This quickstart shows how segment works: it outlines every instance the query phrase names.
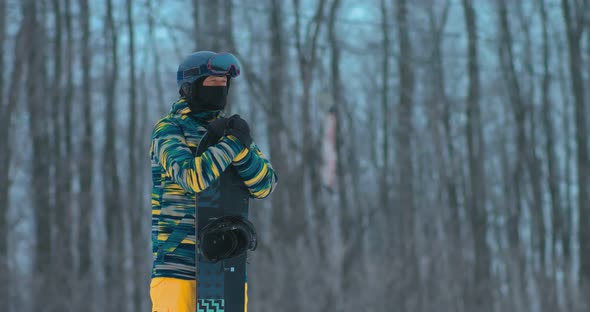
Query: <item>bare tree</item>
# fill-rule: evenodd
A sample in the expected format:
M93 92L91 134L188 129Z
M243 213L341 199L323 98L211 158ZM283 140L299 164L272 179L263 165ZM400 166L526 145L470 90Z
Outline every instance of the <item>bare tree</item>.
M0 169L0 199L0 277L0 283L3 285L10 285L8 265L8 233L7 226L9 194L10 185L8 182L8 168L10 168L9 162L4 162L7 167ZM4 53L6 38L6 1L0 2L0 66L4 68L5 64L5 51ZM4 80L2 76L0 79L0 116L5 116L5 106L6 104L4 92ZM8 302L10 296L8 294L10 290L7 286L0 286L0 302ZM5 131L0 134L0 144L7 147L10 146L7 141L8 139L4 133L8 134L8 131ZM6 161L6 158L10 158L11 150L7 149L0 157L0 161ZM5 117L0 117L4 120Z
M138 182L143 181L140 177L144 176L145 170L140 170L145 167L145 162L139 160L144 158L139 157L143 151L144 136L138 136L139 123L138 122L139 114L137 84L136 73L136 65L135 39L133 1L127 0L126 5L127 28L129 41L128 45L129 65L129 120L128 127L129 131L127 144L128 148L128 170L129 180L128 187L131 192L127 199L126 204L128 212L126 216L131 224L130 231L132 236L131 243L135 252L132 253L133 263L130 274L131 280L136 282L133 285L133 310L142 311L146 310L146 300L148 297L147 288L140 286L150 283L146 275L147 267L143 265L149 257L149 254L141 251L147 251L147 248L143 248L148 240L143 230L148 222L145 213L146 209L143 205L143 201L144 193L142 192L144 184ZM142 113L146 110L143 108ZM124 215L119 213L120 216Z
M79 254L79 268L78 277L81 284L83 296L83 302L89 307L91 312L95 310L94 277L92 267L93 261L91 228L94 223L93 219L94 215L94 190L92 180L94 173L94 166L95 148L93 142L93 128L92 107L94 102L92 98L91 89L92 51L90 47L91 34L90 33L90 9L88 0L80 0L79 4L80 8L80 28L82 33L81 42L81 60L82 80L81 87L82 111L82 132L80 156L76 170L80 173L80 188L78 200L79 221L77 247Z
M221 13L221 1L206 1L198 4L194 3L194 10L200 10L200 17L194 23L199 23L196 29L198 31L197 35L198 41L201 46L199 49L201 50L220 51L224 41L222 35L222 28L223 17L225 17L225 12ZM197 12L192 15L197 16L198 12Z
M149 43L150 48L153 53L153 58L155 70L156 74L154 78L154 88L156 92L156 98L159 104L163 104L164 102L164 92L160 75L160 58L158 46L156 43L155 34L155 30L156 24L154 16L155 13L153 4L154 0L149 0L147 4L148 10L148 15L147 22L148 20ZM161 110L157 110L158 113L162 113ZM165 107L164 104L159 107Z
M543 71L541 84L542 100L542 119L545 138L546 177L546 181L549 191L549 205L551 213L552 226L551 245L550 247L553 265L550 269L550 272L553 284L553 293L548 295L551 299L551 303L549 303L549 308L558 309L557 303L558 291L557 285L555 285L559 268L556 264L558 262L557 247L559 241L564 238L568 239L565 230L567 221L561 203L561 196L558 182L559 177L557 171L558 167L555 144L556 140L552 119L553 114L552 105L550 97L550 89L552 82L552 77L550 73L550 55L547 14L545 1L540 1L539 12L541 17L542 29L542 39Z
M303 90L301 98L302 117L301 124L306 125L303 129L303 137L309 141L302 145L302 163L306 164L301 171L301 175L296 178L299 182L299 184L308 182L310 186L312 207L305 208L313 210L319 205L320 198L321 184L319 173L321 171L317 167L318 162L312 161L319 158L317 146L320 146L317 137L313 132L312 121L311 94L314 79L314 69L317 65L317 50L318 40L322 25L324 20L325 0L321 0L317 2L317 7L313 17L305 28L303 39L300 32L300 13L300 4L298 0L294 0L295 24L295 42L299 67L299 74ZM304 232L306 228L305 219L303 213L303 209L292 220L298 224L294 226L299 231Z
M7 13L7 6L5 1L0 3L0 45L2 48L0 51L0 65L4 67L5 59L5 55L4 46L6 42L6 38L7 34L6 35L7 17L6 19ZM5 85L4 77L1 77L0 82L0 107L4 107L5 103L4 98L4 83Z
M283 115L286 70L283 65L287 56L284 40L285 33L283 24L282 1L276 0L271 0L268 24L271 33L270 44L270 68L276 69L271 72L268 87L269 99L267 104L270 110L268 115L273 117L268 119L267 129L270 152L270 156L273 160L273 166L281 182L285 180L282 175L286 176L289 172L287 168L287 154L284 150L283 143L279 135L284 125L281 122ZM282 241L287 245L292 245L295 241L294 237L297 233L290 222L291 208L286 198L289 193L285 187L289 185L288 180L282 190L278 188L272 196L272 223L273 227L272 234ZM278 297L283 300L289 300L292 292L290 287L283 287ZM280 258L273 261L285 263L290 266L295 266L296 260L277 254ZM298 311L302 308L293 303L286 311Z
M291 111L298 114L298 118L290 117L291 120L297 119L298 124L304 125L301 131L303 132L301 150L291 150L291 154L298 153L300 157L291 157L290 167L298 168L293 173L291 182L295 185L310 185L301 189L301 194L289 192L289 202L294 205L302 195L306 198L310 198L309 204L303 206L299 209L292 210L289 217L289 225L292 232L288 239L295 247L295 242L299 239L303 239L310 250L315 249L319 252L325 252L325 246L322 241L314 245L317 241L313 235L305 235L314 233L313 227L314 221L312 216L316 215L316 207L320 207L322 186L320 179L320 163L316 160L321 158L318 147L320 145L318 133L313 126L313 101L312 96L318 62L318 44L322 27L324 23L324 16L326 1L322 0L316 2L316 7L312 16L307 23L302 26L302 11L300 1L293 0L293 11L295 19L294 32L294 43L295 47L299 82L303 88L302 93L296 100L298 109L292 109ZM291 274L301 276L311 276L310 272L298 264ZM302 285L297 285L295 292L297 297L307 297L308 290ZM334 287L328 286L331 290L326 301L330 302L333 297ZM318 222L325 222L325 214L319 212L318 217ZM295 158L301 159L296 163ZM310 255L316 253L310 251ZM303 307L297 307L297 311Z
M575 220L572 219L576 200L573 190L577 187L574 176L574 171L576 167L575 145L576 141L575 134L575 125L574 118L575 105L570 93L570 82L567 70L569 63L567 60L567 38L563 38L561 31L554 31L552 40L558 46L553 50L556 54L556 58L563 61L557 63L556 76L556 80L562 105L562 114L561 118L557 118L556 122L562 124L562 129L556 128L556 137L560 139L563 143L561 146L564 154L563 161L563 171L557 171L561 173L560 181L564 181L562 206L563 208L562 212L564 217L563 228L564 235L560 240L562 252L562 271L567 277L564 283L563 288L559 287L560 292L565 301L565 310L574 311L577 303L578 277L579 275L577 271L571 264L573 260L574 252L573 250L575 241L574 237L574 224Z
M75 60L74 53L74 31L72 25L72 8L71 0L65 0L64 10L66 38L65 48L66 78L65 94L63 100L63 110L62 114L63 122L63 158L71 160L64 163L61 173L63 181L58 190L62 194L64 201L62 209L65 219L69 224L64 221L62 228L65 233L66 238L64 245L67 250L64 257L71 257L70 261L66 260L65 264L69 266L68 269L76 272L74 264L75 250L72 223L78 221L73 214L73 203L72 189L74 174L72 158L73 158L73 141L72 118L74 87L74 65ZM71 284L69 285L75 293L79 293L73 289L79 285L74 283L78 277L75 273L68 274ZM79 301L74 295L74 299L72 303L75 310Z
M466 102L466 114L467 122L466 129L468 152L468 159L470 192L466 201L468 206L472 234L474 239L475 261L475 270L470 304L468 308L480 311L491 311L492 305L489 296L489 292L491 280L490 271L490 251L486 241L486 237L488 230L488 220L485 205L485 196L484 191L485 175L483 165L485 158L479 102L480 98L480 88L478 56L477 28L475 11L471 0L462 0L468 37L468 68L469 84Z
M195 47L194 46L195 51L199 49L201 41L199 39L199 32L201 31L200 22L201 21L200 16L200 11L201 7L199 2L201 2L198 0L193 0L192 3L192 12L193 30L194 34L193 35L193 40Z
M0 131L0 146L3 146L3 151L0 155L0 162L5 165L0 166L0 282L3 284L0 287L0 302L10 302L12 299L12 287L8 287L11 283L11 273L9 269L9 234L12 227L8 226L9 198L10 190L13 182L10 176L13 149L10 138L12 133L12 127L5 127L5 131ZM4 125L9 125L16 107L20 89L22 72L25 55L18 51L24 51L27 42L26 35L28 27L24 18L15 37L14 52L14 56L6 98L4 95L4 79L0 77L0 122ZM6 67L8 63L5 60L6 29L7 9L6 1L0 2L0 44L1 48L0 55L0 66Z
M106 106L105 117L106 121L104 137L106 141L103 153L102 167L106 224L106 241L110 249L104 256L105 274L108 303L109 309L126 306L128 301L125 285L125 273L122 265L124 254L124 223L125 213L123 209L121 191L121 183L118 172L119 168L116 145L116 122L115 97L119 74L118 55L118 33L113 14L113 0L108 0L105 20L106 28L105 39L108 48L109 56L111 62L105 65L105 88Z
M336 310L343 309L352 303L347 300L342 300L344 294L349 293L354 283L355 273L353 269L354 255L359 250L358 246L361 241L360 233L352 230L356 224L351 211L356 207L347 202L346 190L350 188L346 186L347 173L345 169L347 160L345 138L345 133L343 125L347 103L344 97L343 84L341 73L341 48L337 31L336 22L343 3L339 0L333 0L329 8L328 31L328 38L330 45L330 57L331 97L334 104L335 127L336 172L338 196L338 201L331 204L341 208L333 212L338 215L326 215L330 211L317 205L318 225L314 232L321 232L322 224L329 224L331 218L339 218L338 225L342 234L342 240L344 249L342 262L335 274L341 275L339 285L329 290L324 309L327 310L335 308ZM325 250L335 243L331 239L327 239L324 243L322 255L332 254ZM329 259L325 265L331 265ZM355 162L350 165L359 165Z
M49 142L49 134L50 128L47 122L47 117L49 113L48 105L44 104L44 94L40 91L47 90L46 50L37 47L45 47L45 41L46 35L41 16L45 13L43 9L44 3L28 1L23 3L24 19L26 23L27 59L26 100L29 117L29 125L32 148L32 171L34 175L31 187L33 195L32 200L35 217L34 225L35 229L34 274L40 278L34 289L35 299L34 306L36 310L53 310L50 305L54 289L51 284L51 270L52 240L50 227L53 220L52 211L52 203L49 189L50 181L50 166L49 159L46 155L52 153L53 149Z
M528 15L526 10L523 6L522 2L515 3L518 16L518 22L524 36L524 72L519 76L523 77L521 85L522 89L520 99L525 113L524 128L527 142L524 156L527 167L528 175L527 175L532 193L532 197L529 201L529 209L533 217L532 227L534 235L532 242L535 258L539 258L541 266L541 270L534 271L544 271L546 262L545 256L547 248L545 241L547 230L543 217L545 209L543 197L542 171L541 164L542 160L537 151L539 145L538 116L538 108L535 100L536 76L533 62L534 58L531 30L531 19L533 15Z
M585 100L584 83L582 74L581 37L586 26L587 13L590 8L590 1L582 0L583 1L561 0L564 21L566 28L569 56L569 68L572 81L571 88L574 100L575 130L575 134L577 146L576 151L576 156L578 177L577 185L579 190L578 195L578 213L579 217L578 234L578 239L580 246L580 280L582 291L589 289L590 285L590 228L587 223L590 218L590 199L588 189L588 179L590 172L590 160L588 154L586 110Z
M51 179L55 181L53 191L55 200L54 221L57 229L54 240L60 242L52 250L52 262L53 272L60 272L52 280L51 289L59 289L59 297L63 299L57 302L57 310L67 311L72 309L72 281L70 271L73 267L73 257L71 226L74 221L71 215L68 196L71 177L66 169L69 165L70 161L64 161L70 155L66 153L65 121L66 111L65 100L72 100L64 98L63 73L63 33L63 11L70 8L62 8L61 0L52 0L55 32L53 43L53 68L51 104L51 126L53 130L49 143L54 147L55 151L47 156L55 170ZM67 92L72 92L67 90L65 95L69 96Z
M391 170L390 157L391 148L390 143L391 130L389 126L392 121L388 118L392 112L389 94L390 82L389 84L390 68L390 63L389 61L391 54L390 30L388 8L385 0L380 0L381 12L381 26L383 38L383 51L382 70L381 109L382 116L381 123L381 131L382 135L381 148L382 166L379 177L380 181L380 202L386 205L390 204L390 192L392 188L389 179Z
M524 207L524 202L517 197L526 193L526 182L525 178L527 161L526 156L528 153L527 147L528 143L526 132L526 118L527 110L524 103L522 87L522 83L515 67L515 59L512 46L513 42L508 16L506 2L503 0L498 2L498 11L500 23L500 33L501 39L499 47L500 62L504 79L508 93L508 100L513 113L513 120L516 127L516 141L515 145L517 148L514 170L510 170L511 180L515 182L509 184L513 187L517 198L514 204L516 209L509 214L509 229L510 235L511 253L515 254L515 258L518 264L517 268L519 274L513 278L513 286L522 289L527 280L525 256L523 250L526 246L521 242L519 234L520 225ZM543 208L537 206L535 210L540 210ZM520 294L514 297L521 298ZM526 301L523 297L521 300ZM533 209L532 213L536 213Z
M397 233L390 233L391 237L400 237L398 245L404 268L401 273L400 303L405 310L417 310L421 301L420 293L416 294L416 290L419 289L420 283L417 264L415 229L415 219L416 207L415 203L412 136L413 126L413 113L415 82L414 68L412 62L413 55L409 28L409 12L406 0L395 1L399 52L398 64L399 80L399 101L397 109L398 122L395 134L396 142L396 153L398 173L397 180L397 203L398 215L391 220L392 224L396 224L398 228Z
M461 236L461 222L458 186L458 164L457 160L458 154L454 145L452 120L454 113L453 101L447 96L443 48L445 27L449 16L450 1L444 1L441 13L437 12L434 0L428 4L429 26L429 34L426 38L432 45L429 64L432 75L428 81L433 86L432 94L429 98L429 120L436 152L436 160L442 185L440 185L441 201L444 201L443 207L436 207L435 215L442 215L445 220L445 231L449 234L446 249L448 253L448 266L441 266L440 259L431 259L431 273L437 270L446 271L441 275L449 277L448 281L441 283L439 275L431 274L432 280L428 282L429 286L442 292L447 292L446 297L440 299L449 304L454 311L460 311L464 309L464 295L465 290L463 286L465 279L461 269L463 265L463 258L461 254L463 248ZM438 302L432 300L430 309L434 309ZM441 241L435 240L432 245L438 245ZM451 274L455 278L449 278ZM444 211L439 210L444 207Z

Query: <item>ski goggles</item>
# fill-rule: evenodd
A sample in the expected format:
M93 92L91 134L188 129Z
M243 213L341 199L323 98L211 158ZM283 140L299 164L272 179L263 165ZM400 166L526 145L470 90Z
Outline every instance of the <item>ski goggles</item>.
M177 81L181 82L184 81L193 81L200 77L213 75L214 76L229 76L234 78L240 75L241 67L240 63L235 56L229 53L218 53L209 58L206 63L198 67L177 72Z
M240 75L241 67L240 63L235 56L229 53L220 53L213 56L208 60L207 65L207 70L213 75L228 75L232 77L236 77Z

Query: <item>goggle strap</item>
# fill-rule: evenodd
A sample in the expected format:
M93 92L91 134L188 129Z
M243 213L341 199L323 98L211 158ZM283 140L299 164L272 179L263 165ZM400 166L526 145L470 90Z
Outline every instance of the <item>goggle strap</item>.
M208 71L205 64L205 66L202 65L201 67L188 69L180 72L177 72L177 79L178 81L195 76L199 76L203 73L209 72Z

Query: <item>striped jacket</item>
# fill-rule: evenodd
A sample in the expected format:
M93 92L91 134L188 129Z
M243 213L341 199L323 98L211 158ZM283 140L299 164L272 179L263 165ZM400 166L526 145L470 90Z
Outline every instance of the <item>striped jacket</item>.
M213 111L193 114L185 100L181 98L172 105L171 112L156 123L152 133L150 150L152 179L153 183L151 199L152 207L152 232L153 260L152 277L170 277L182 279L195 279L195 206L196 194L206 189L230 165L234 166L247 187L252 198L261 199L272 193L278 179L270 163L254 143L246 150L235 136L224 137L216 144L209 147L200 157L195 157L196 149L206 130L205 126L208 122L224 116L223 111Z

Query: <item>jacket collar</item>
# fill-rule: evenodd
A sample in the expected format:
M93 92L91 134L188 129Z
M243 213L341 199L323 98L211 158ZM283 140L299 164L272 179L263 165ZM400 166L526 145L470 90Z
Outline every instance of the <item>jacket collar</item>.
M186 117L190 117L202 123L208 123L214 120L225 116L225 112L222 110L205 111L203 112L193 113L190 108L185 98L181 97L172 105L170 112L171 115L177 115L184 120Z

